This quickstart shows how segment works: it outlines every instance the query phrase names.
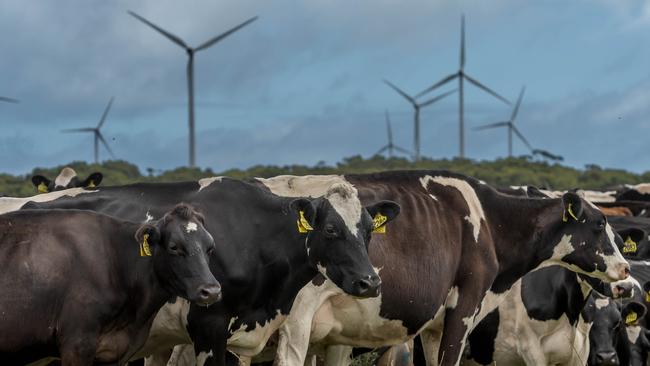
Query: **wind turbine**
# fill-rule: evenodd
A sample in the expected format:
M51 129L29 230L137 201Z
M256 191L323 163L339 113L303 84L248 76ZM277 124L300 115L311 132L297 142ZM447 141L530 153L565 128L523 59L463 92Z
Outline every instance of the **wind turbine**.
M19 103L19 101L15 99L7 97L0 96L0 101L11 103Z
M531 151L534 150L530 144L517 128L515 125L515 120L517 116L524 94L525 90L525 85L521 90L509 120L483 125L475 128L475 130L482 130L495 128L506 127L508 131L508 157L512 157L513 146L512 145L512 136L514 132L517 136Z
M94 135L94 158L96 165L98 162L98 154L99 142L101 141L102 143L113 158L115 157L112 151L108 145L102 134L100 130L104 123L106 119L108 113L112 105L114 99L112 96L108 104L105 109L97 126L93 128L92 127L86 128L67 129L60 131L65 133L88 132L92 132Z
M193 48L189 46L180 38L150 22L150 21L129 10L128 13L160 33L167 38L185 50L188 56L187 73L188 90L189 128L189 167L195 167L195 135L194 112L194 53L210 47L240 29L254 21L259 17L256 16L251 18L227 31L212 38L197 47Z
M388 144L384 146L374 154L376 155L381 155L384 151L388 151L389 158L393 158L393 150L401 152L408 155L411 155L411 152L394 144L393 139L391 125L389 115L387 109L385 112L387 131L388 140Z
M459 102L459 156L464 159L465 153L464 130L464 82L465 80L505 103L511 105L509 101L491 89L484 85L474 78L470 77L464 70L466 60L465 51L465 19L464 14L461 17L461 32L460 55L460 63L459 70L447 76L423 91L416 95L416 98L421 96L443 85L458 78Z
M421 108L432 104L438 101L455 92L457 90L452 90L432 98L424 102L420 103L417 102L416 97L409 95L386 79L382 80L390 87L409 102L413 106L414 110L414 160L419 162L420 158L420 112Z

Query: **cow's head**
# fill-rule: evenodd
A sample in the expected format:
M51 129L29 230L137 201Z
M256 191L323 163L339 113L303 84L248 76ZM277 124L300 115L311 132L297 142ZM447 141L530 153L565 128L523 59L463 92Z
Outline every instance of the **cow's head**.
M561 212L553 211L551 214L556 224L551 226L555 228L551 234L554 245L553 252L549 261L554 264L559 264L573 271L601 279L606 282L611 282L626 279L629 274L629 265L622 256L618 248L624 244L621 237L615 233L600 210L574 193L568 192L563 195L561 202Z
M637 228L628 228L616 231L623 240L622 245L618 248L622 253L624 257L627 257L631 259L637 258L641 258L643 253L647 252L644 247L646 241L645 239L647 235L645 231L641 229Z
M174 296L180 296L198 304L207 306L221 299L221 286L209 269L209 261L214 251L215 245L212 237L205 229L203 216L198 213L189 205L180 204L158 221L142 225L136 233L136 238L141 245L140 250L142 256L152 256L156 274L161 281L164 288Z
M621 326L621 313L615 302L608 298L592 294L588 300L581 313L586 322L592 323L589 333L590 350L588 358L588 366L619 366L619 361L616 350Z
M622 365L641 366L646 365L645 361L650 347L650 343L648 340L648 332L644 325L645 323L644 318L647 311L645 305L637 301L630 301L623 304L621 311L621 315L622 325L617 349L618 351L620 360Z
M361 297L373 297L379 294L381 280L371 264L367 253L372 231L382 231L387 223L396 217L400 210L399 205L391 201L381 201L365 208L360 203L356 189L351 185L338 183L333 185L323 197L312 199L299 198L292 201L291 205L297 216L299 230L307 234L306 245L310 263L345 292L351 295Z
M101 173L97 172L91 174L84 180L79 179L75 171L71 168L65 166L53 182L44 176L40 175L34 175L31 180L39 193L45 193L62 190L70 188L92 188L97 186L101 183L103 176Z

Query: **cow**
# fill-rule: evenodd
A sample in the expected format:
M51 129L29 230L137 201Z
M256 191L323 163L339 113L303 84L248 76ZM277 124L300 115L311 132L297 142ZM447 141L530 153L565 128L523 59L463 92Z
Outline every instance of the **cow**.
M635 185L625 185L616 195L616 201L650 201L650 183L643 183Z
M604 215L609 216L629 216L627 217L634 216L634 215L630 209L624 206L607 207L603 206L598 206L598 207Z
M329 283L341 292L360 298L378 296L382 282L369 260L367 252L372 230L381 231L400 213L399 204L382 199L362 207L355 187L341 181L323 188L322 196L315 198L293 197L279 197L255 185L229 178L213 177L196 182L141 184L113 187L97 187L92 191L71 189L37 196L40 202L30 202L26 199L7 200L4 209L31 208L73 208L86 209L133 220L149 220L159 216L168 207L180 201L195 205L206 217L205 226L215 239L217 250L210 269L222 285L225 300L209 308L195 307L181 301L164 307L152 326L150 340L133 359L165 351L180 343L194 343L199 364L225 364L227 347L243 357L255 356L262 349L271 335L285 319L299 290L317 276L322 283L326 277Z
M402 212L389 232L378 239L370 248L370 256L374 265L379 268L384 287L379 297L362 301L343 294L326 281L322 284L310 283L302 289L295 301L289 319L281 326L276 361L277 365L300 365L304 362L310 342L319 347L335 346L328 355L337 358L327 361L336 364L344 363L351 351L343 351L338 345L373 348L404 343L420 333L428 365L457 365L468 334L474 324L495 308L508 289L526 273L541 266L556 264L610 282L626 278L629 268L616 246L623 242L613 231L600 211L574 193L568 192L558 199L535 199L501 194L485 183L466 176L445 171L394 171L361 175L325 176L283 176L267 179L257 178L260 185L281 196L317 196L323 193L321 188L335 182L348 182L355 186L363 203L379 199L389 199L400 204Z
M103 175L99 172L95 172L89 175L86 179L82 180L78 177L76 172L71 167L64 167L56 178L52 181L44 176L42 175L36 175L32 176L31 181L39 193L47 193L72 188L93 188L99 185L103 179Z
M627 259L650 260L650 244L648 238L648 233L650 233L650 219L641 217L609 217L608 220L612 226L620 235L624 241L624 246L620 248L622 253Z
M630 279L613 284L611 288L598 280L577 274L558 266L551 266L531 272L515 283L498 308L487 315L472 331L468 337L468 348L463 365L565 365L584 365L590 353L590 328L597 323L603 325L607 319L606 310L600 311L609 300L605 299L594 293L592 289L611 297L631 296L634 284ZM609 350L615 355L613 338L605 339L596 337L600 346L598 352L603 349L605 353L594 356L610 360ZM590 297L596 296L595 307L590 302Z
M123 221L93 212L73 210L27 210L0 215L0 288L3 294L0 298L0 358L3 364L24 364L50 357L60 358L63 365L124 364L144 343L158 308L179 296L205 308L221 298L220 285L209 270L208 264L214 256L214 240L204 227L202 216L188 205L179 205L156 221L144 224Z

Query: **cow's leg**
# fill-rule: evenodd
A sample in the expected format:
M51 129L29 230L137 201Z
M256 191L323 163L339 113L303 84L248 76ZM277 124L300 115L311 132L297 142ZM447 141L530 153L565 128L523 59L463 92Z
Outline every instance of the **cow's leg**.
M331 345L326 348L326 353L325 366L349 366L351 363L351 358L353 347L342 345Z
M171 349L165 351L154 353L144 358L144 366L163 366L168 365L168 361L172 353Z
M470 290L465 287L470 296L463 296L463 289L462 286L459 291L461 292L455 307L448 307L445 314L444 325L442 336L440 340L440 346L437 358L440 366L457 366L460 362L461 356L469 333L473 327L474 323L474 319L480 304L480 299L474 298L472 295L485 292L478 289L474 289Z
M226 314L221 314L205 311L193 311L192 307L188 316L188 330L193 343L197 366L226 366L227 353L228 325L228 320L230 317Z
M438 365L438 357L440 344L442 336L442 332L438 330L434 329L425 329L420 333L420 337L422 348L426 362L427 366L434 366Z

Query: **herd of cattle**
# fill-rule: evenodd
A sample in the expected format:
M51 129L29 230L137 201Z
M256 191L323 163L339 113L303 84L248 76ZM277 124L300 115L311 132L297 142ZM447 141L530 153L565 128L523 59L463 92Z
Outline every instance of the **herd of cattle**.
M383 354L376 362L385 365L645 365L650 348L650 246L650 185L628 186L609 192L582 191L556 192L527 187L494 188L481 181L446 171L399 171L359 175L283 176L245 181L219 177L176 183L141 183L122 186L100 186L100 172L82 180L68 167L54 181L39 175L31 179L40 193L28 198L0 197L0 365L119 365L142 362L148 365L229 365L271 362L279 366L301 366L305 364L348 365L352 355L371 348Z

